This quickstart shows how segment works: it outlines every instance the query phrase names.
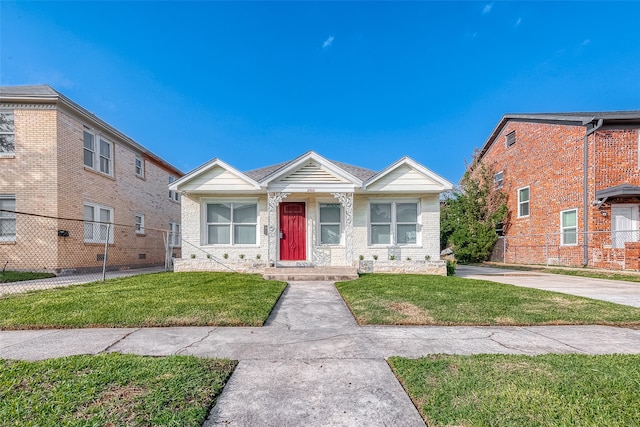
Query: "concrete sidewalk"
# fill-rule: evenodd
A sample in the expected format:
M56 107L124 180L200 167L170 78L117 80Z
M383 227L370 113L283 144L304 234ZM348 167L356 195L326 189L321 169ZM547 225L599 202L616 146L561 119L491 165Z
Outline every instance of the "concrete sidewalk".
M205 425L262 426L325 425L348 426L424 426L422 419L384 360L391 355L414 357L437 353L460 354L499 353L516 354L571 353L605 354L614 353L640 353L640 330L601 326L475 327L434 327L358 326L331 282L291 282L264 327L214 327L0 331L0 358L35 360L78 354L95 354L116 352L158 356L184 354L206 357L221 357L239 360L239 364L224 390Z
M603 279L597 279L584 277L544 273L533 271L513 270L479 266L459 265L456 270L456 276L465 278L487 280L503 283L564 293L612 302L636 307L640 307L640 283L626 281Z

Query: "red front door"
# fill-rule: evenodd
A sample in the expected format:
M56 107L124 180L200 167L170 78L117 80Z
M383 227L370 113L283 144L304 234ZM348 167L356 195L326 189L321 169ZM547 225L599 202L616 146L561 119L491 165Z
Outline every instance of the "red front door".
M288 202L280 204L280 260L306 260L306 233L305 202Z

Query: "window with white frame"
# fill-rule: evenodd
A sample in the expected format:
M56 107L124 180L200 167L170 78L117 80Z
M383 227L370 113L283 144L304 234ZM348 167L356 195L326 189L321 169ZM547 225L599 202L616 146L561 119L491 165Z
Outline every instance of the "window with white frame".
M87 167L108 175L113 175L113 144L102 136L94 134L85 129L83 136L84 164Z
M145 172L144 163L144 159L140 156L136 155L134 162L135 174L140 177L144 177Z
M16 241L16 215L15 211L16 207L16 197L12 194L0 194L0 241Z
M321 245L339 245L341 241L341 205L338 203L320 203L319 210L319 219L320 241Z
M529 216L530 212L530 187L526 187L518 190L518 217L524 217Z
M11 157L15 155L15 138L14 115L14 111L0 111L0 157Z
M143 234L145 233L144 226L144 215L142 214L135 214L134 216L135 230L136 234Z
M180 200L180 196L179 192L171 190L169 190L169 197L172 201L179 202ZM174 176L169 176L168 180L169 184L169 185L176 181L176 177Z
M114 234L113 227L113 208L91 203L84 203L84 242L89 243L106 243L108 238L108 243L113 243L113 238Z
M577 211L576 209L561 211L561 245L577 245Z
M501 189L503 185L503 182L504 174L502 170L494 175L494 188L497 189Z
M412 245L419 244L418 238L419 230L419 208L417 202L405 201L392 201L390 202L374 202L370 203L370 244L375 245L388 245L392 244L403 245Z
M170 230L168 238L170 247L181 247L181 240L182 242L181 233L181 227L180 223L174 222L169 222L169 230Z
M206 244L215 245L253 245L257 243L258 216L257 203L249 202L210 202L206 204Z

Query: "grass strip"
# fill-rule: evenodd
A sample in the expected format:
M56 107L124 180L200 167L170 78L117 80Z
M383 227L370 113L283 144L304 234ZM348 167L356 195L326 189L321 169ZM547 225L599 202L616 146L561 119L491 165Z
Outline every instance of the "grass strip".
M550 354L537 356L505 355L485 355L463 356L435 355L415 360L395 357L389 359L389 363L429 426L554 426L563 425L586 426L628 426L640 424L640 413L637 406L640 401L640 355L567 355Z
M577 269L579 268L558 268L534 265L527 266L519 265L514 265L498 263L487 263L478 265L480 266L510 270L529 271L583 277L599 279L615 280L631 282L640 282L640 275L636 272L628 271L624 273L619 273L612 271L606 271L594 270L587 268Z
M6 272L0 272L0 283L5 283L46 278L54 277L55 275L50 273L28 272L4 271Z
M74 356L35 362L4 360L0 359L0 426L201 426L236 365L234 361L218 359L204 359L188 356L175 356L156 358L112 353L98 356Z
M596 324L626 326L640 326L640 308L627 306L565 294L485 281L443 276L386 274L367 274L354 281L336 283L337 288L360 324L415 325L561 325Z
M268 281L257 275L209 272L205 273L160 273L134 276L87 284L6 296L0 299L0 329L80 328L85 327L144 327L177 326L262 326L287 284L283 282Z

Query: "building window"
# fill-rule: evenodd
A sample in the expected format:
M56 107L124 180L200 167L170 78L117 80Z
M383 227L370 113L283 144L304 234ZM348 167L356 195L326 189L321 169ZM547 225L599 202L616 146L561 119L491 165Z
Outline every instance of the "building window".
M213 245L254 245L257 241L257 230L258 226L257 207L256 203L232 202L228 203L206 203L206 243Z
M108 238L108 243L113 243L113 238L114 234L113 227L113 208L90 203L84 203L84 241L87 243L106 243Z
M143 177L144 177L145 172L144 165L144 161L142 157L136 155L134 162L136 176Z
M404 245L413 245L418 244L418 232L419 228L418 215L418 203L414 202L397 202L378 203L370 203L370 243L373 245L387 245L391 244Z
M530 187L526 187L518 190L518 217L524 217L529 216L530 212Z
M101 136L92 134L90 131L84 130L83 140L84 156L84 165L87 167L108 175L113 175L113 144Z
M16 207L16 199L15 195L7 194L0 194L0 241L16 241L16 215L15 211Z
M14 116L13 111L0 111L0 157L11 157L15 155L15 139Z
M509 133L508 133L505 138L507 147L511 147L511 146L515 145L516 141L516 133L517 132L513 131Z
M171 190L169 190L169 197L172 201L179 202L180 202L180 196L179 192ZM173 182L177 181L175 176L169 176L168 181L170 186Z
M503 179L504 175L502 170L494 175L494 189L501 189L503 186Z
M319 207L319 217L320 239L320 243L324 245L339 245L341 241L341 204L333 204L321 203Z
M145 233L144 226L144 215L142 214L135 214L134 218L135 226L135 230L136 234L143 234Z
M574 209L561 212L561 245L577 245L577 211L578 210Z
M176 222L169 222L169 234L168 238L170 247L181 247L181 240L182 242L181 233L181 225Z

